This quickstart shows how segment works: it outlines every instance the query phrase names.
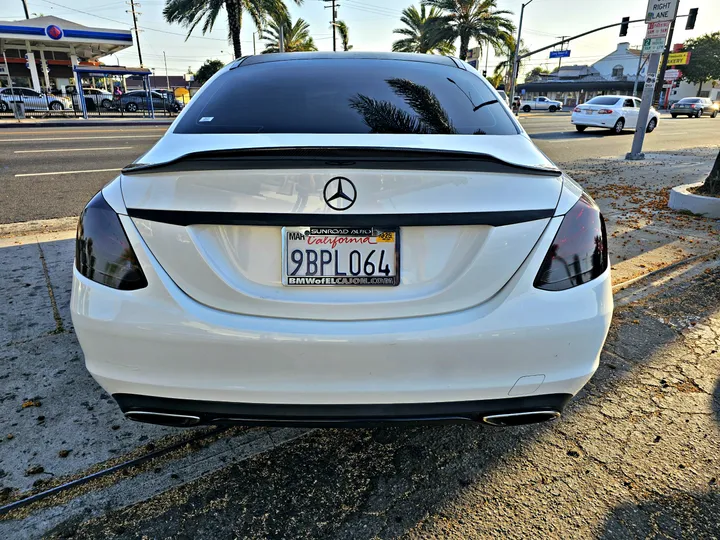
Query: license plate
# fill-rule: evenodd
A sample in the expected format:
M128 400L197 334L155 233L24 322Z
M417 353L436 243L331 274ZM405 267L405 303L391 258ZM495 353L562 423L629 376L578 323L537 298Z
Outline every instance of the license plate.
M399 231L395 229L326 227L306 227L283 227L282 281L285 286L396 286L400 283L399 268Z
M583 113L588 115L592 115L593 110L591 109L585 109L584 111L583 109Z

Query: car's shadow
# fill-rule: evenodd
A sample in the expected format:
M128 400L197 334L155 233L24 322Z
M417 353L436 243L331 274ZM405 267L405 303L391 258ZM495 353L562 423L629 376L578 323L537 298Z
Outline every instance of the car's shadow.
M634 131L627 130L622 132L621 134L616 134L609 129L598 128L597 130L587 130L583 132L578 132L574 130L570 131L552 132L530 133L528 134L531 139L547 140L576 139L580 140L585 139L595 139L609 137L625 137L634 135Z

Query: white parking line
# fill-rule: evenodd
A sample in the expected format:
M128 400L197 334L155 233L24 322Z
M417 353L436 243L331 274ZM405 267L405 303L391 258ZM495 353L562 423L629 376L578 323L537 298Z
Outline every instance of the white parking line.
M71 171L48 172L38 173L26 173L13 175L16 177L45 176L50 175L80 174L81 173L109 172L112 171L120 171L122 168L110 168L106 169L85 170Z
M41 138L4 139L0 138L0 142L26 142L49 141L76 140L86 140L109 139L119 139L142 138L160 138L159 134L157 135L132 135L110 136L99 136L95 137L91 136L79 137L63 137Z
M28 150L13 151L16 154L34 153L57 152L72 152L85 151L108 150L132 149L134 146L122 146L120 147L110 147L88 148L79 148L57 149Z

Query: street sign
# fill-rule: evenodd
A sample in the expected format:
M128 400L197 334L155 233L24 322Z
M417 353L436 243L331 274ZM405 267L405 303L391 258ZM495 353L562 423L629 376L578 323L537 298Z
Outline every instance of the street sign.
M0 75L6 75L8 74L6 68L4 64L0 64Z
M667 21L663 22L656 22L647 24L646 39L659 38L666 38L668 33L671 22Z
M665 45L665 38L651 38L649 39L644 39L643 44L642 53L659 53L664 51Z
M468 59L467 62L468 64L477 70L478 68L478 59Z
M683 75L682 74L679 70L675 69L667 69L665 72L665 80L668 81L672 81L677 79L681 77Z
M551 51L549 55L550 60L551 59L556 58L563 58L570 57L571 50L558 50L556 51Z
M469 50L467 55L467 59L469 60L474 59L479 59L481 55L481 51L480 47L476 47Z
M680 53L672 53L668 55L668 65L685 65L689 64L690 60L691 52L682 52Z
M679 0L649 0L646 12L646 17L645 22L648 23L655 22L670 21L674 19L677 13L679 2Z

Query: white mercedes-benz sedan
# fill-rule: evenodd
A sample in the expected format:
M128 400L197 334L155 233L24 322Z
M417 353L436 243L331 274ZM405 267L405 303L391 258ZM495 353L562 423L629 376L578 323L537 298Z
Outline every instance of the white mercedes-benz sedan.
M327 426L403 422L464 421L511 425L554 419L595 372L614 309L604 221L593 200L539 151L488 82L464 62L444 56L372 53L290 53L246 57L232 62L206 83L153 148L127 168L88 203L79 220L71 307L74 325L91 374L132 420L179 426L222 423Z

